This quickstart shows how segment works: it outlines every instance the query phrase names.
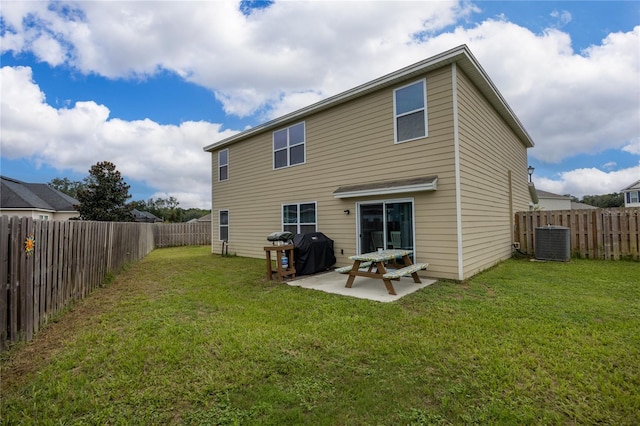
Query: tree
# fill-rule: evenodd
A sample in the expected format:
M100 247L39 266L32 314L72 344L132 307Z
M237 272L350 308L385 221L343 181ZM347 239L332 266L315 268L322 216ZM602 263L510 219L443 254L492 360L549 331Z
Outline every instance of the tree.
M47 184L51 187L61 192L74 198L77 198L79 190L83 190L86 185L79 181L71 181L67 177L63 178L54 178Z
M141 201L135 203L139 206L145 205L145 208L135 207L139 209L147 211L164 220L173 223L182 222L184 215L184 210L178 207L180 202L174 197L169 197L168 199L158 198L156 199L150 198L146 203Z
M587 204L601 208L609 208L624 207L624 195L621 193L610 193L612 194L596 195L585 195L582 200L582 203Z
M198 219L212 212L210 211L212 210L208 210L196 208L189 208L184 211L184 214L183 221L187 222L190 220L194 219Z
M81 220L110 221L133 221L133 217L132 212L133 206L125 202L131 197L129 194L129 185L125 183L119 171L116 170L116 166L112 162L105 161L96 163L89 171L89 176L84 179L85 187L77 193L77 198L80 203L77 207Z
M141 200L131 202L135 209L151 213L167 222L186 222L190 220L199 218L212 212L210 210L194 208L183 209L179 207L179 201L174 197L170 197L166 199L159 198L155 199L151 198L147 201Z

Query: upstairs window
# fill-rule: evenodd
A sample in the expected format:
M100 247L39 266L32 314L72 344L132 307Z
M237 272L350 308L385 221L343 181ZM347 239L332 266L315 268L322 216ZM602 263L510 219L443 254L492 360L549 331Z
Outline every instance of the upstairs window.
M394 90L394 114L395 120L394 124L395 132L395 142L398 143L425 137L427 136L427 120L426 97L426 81L424 79Z
M219 177L219 181L224 181L228 179L228 148L223 150L219 151L218 157Z
M304 203L283 205L282 218L283 216L283 231L287 231L296 234L304 234L318 231L317 230L316 213L316 205L315 201L310 203Z
M287 128L279 130L273 133L273 161L274 169L282 168L304 163L305 161L305 123L303 122L291 126Z

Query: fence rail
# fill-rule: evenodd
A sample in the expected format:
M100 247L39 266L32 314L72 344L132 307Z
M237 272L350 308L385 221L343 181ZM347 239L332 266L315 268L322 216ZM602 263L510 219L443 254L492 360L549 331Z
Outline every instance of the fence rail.
M570 228L571 254L574 257L615 260L623 259L640 260L640 208L619 208L613 209L564 210L548 211L531 211L515 213L515 241L519 243L521 251L529 255L535 255L535 228L549 225L566 227Z
M210 225L206 223L184 224L165 224L65 221L40 221L29 218L0 216L0 350L4 349L8 343L23 340L29 341L49 320L72 302L84 298L103 282L108 273L116 273L126 264L143 258L157 247L210 244Z

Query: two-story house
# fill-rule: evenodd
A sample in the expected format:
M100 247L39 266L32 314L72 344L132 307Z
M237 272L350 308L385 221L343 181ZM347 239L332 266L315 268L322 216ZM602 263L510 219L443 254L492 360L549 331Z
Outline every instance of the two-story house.
M622 191L624 198L625 203L625 207L640 207L640 180L623 189Z
M228 240L229 251L247 257L263 257L267 234L275 231L322 232L332 239L338 266L350 265L348 256L387 247L413 250L415 261L429 263L428 276L463 280L512 255L514 212L528 210L531 198L528 186L527 149L534 146L530 136L469 49L463 45L205 147L212 155L212 251L220 246L219 240Z

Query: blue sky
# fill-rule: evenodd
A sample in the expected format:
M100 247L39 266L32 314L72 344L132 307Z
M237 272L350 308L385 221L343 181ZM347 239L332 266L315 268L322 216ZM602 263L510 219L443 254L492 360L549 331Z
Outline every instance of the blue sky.
M1 86L0 174L30 182L47 182L57 176L80 181L96 161L113 161L128 182L133 200L175 196L183 207L210 207L210 157L201 148L242 130L307 105L463 43L468 45L533 138L537 146L529 151L529 163L536 168L533 179L539 189L578 196L617 192L640 178L640 2L622 1L398 2L158 2L149 7L151 2L3 2L0 10Z

